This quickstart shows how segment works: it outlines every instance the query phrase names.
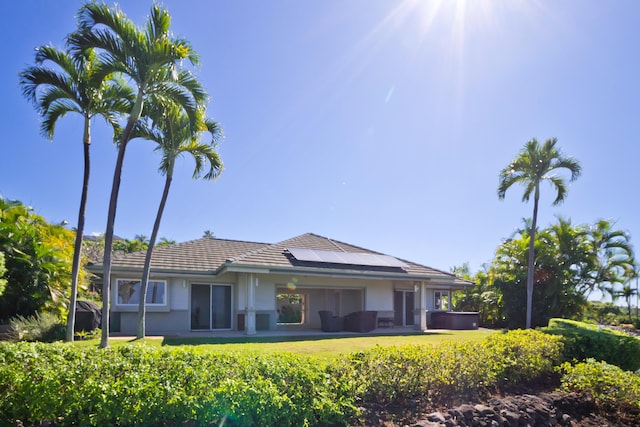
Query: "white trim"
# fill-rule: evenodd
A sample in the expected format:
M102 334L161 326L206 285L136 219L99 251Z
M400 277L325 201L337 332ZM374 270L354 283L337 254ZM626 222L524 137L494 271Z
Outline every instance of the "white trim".
M114 300L116 308L125 309L135 308L137 312L139 305L139 301L132 303L124 303L120 302L119 293L120 282L134 282L138 284L138 292L141 283L141 279L127 278L115 278L116 284L114 292L115 296ZM162 283L164 286L163 294L164 298L164 303L153 303L145 302L145 306L148 308L162 308L169 307L169 282L165 279L149 279L147 291L147 300L149 296L148 289L149 291L149 284L153 282Z

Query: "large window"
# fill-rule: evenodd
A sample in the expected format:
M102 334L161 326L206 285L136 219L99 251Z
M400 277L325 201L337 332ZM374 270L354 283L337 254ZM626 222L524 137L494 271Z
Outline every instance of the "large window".
M119 279L116 281L117 287L117 305L139 305L140 297L140 280L128 279ZM148 281L146 300L146 305L166 305L166 281L162 280L155 280L153 281Z
M450 292L447 290L438 290L434 292L435 301L434 304L434 308L437 310L450 310Z
M277 323L284 324L304 324L305 320L306 294L292 293L286 292L284 293L277 293L276 297L277 305L278 319Z

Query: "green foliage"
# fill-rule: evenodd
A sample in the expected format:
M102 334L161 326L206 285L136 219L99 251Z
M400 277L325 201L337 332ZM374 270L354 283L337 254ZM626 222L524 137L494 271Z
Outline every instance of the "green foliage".
M628 234L614 229L610 222L599 220L593 226L583 225L572 226L571 221L559 218L557 223L536 232L532 319L532 326L545 326L551 318L558 317L581 319L586 316L604 323L617 322L624 320L612 316L605 310L594 313L587 297L593 289L599 289L612 295L624 297L628 304L634 292L629 286L618 289L635 274L633 268L635 261ZM465 266L454 268L453 272L462 277L476 282L475 286L455 296L457 309L480 312L482 326L516 328L526 326L526 312L521 308L527 305L527 278L530 235L529 226L526 222L524 227L500 245L490 266L472 276ZM630 318L628 306L626 321Z
M6 279L3 278L5 273L6 273L5 260L4 253L0 251L0 297L3 294L6 287Z
M563 373L560 389L566 392L578 392L587 393L592 396L598 405L614 408L624 404L640 409L640 377L636 373L625 371L616 366L590 359L572 366L569 362L563 364L561 368Z
M490 336L481 342L447 342L437 347L416 345L393 347L378 347L370 350L357 352L349 356L355 372L359 399L369 405L412 407L417 399L426 399L438 403L452 397L469 397L489 386L531 380L551 370L560 359L562 343L560 338L552 338L536 331L522 331L518 330Z
M9 331L13 340L22 341L32 341L51 342L64 339L66 328L64 324L60 322L59 317L53 314L45 312L41 312L31 316L24 317L19 315L11 319L9 323L10 327Z
M153 348L143 345L125 345L101 350L60 343L0 343L0 424L15 424L18 419L26 425L37 425L42 421L55 421L60 427L73 425L94 426L134 425L139 426L173 426L192 421L197 425L271 426L342 425L358 423L359 407L398 405L412 408L418 398L436 401L453 396L470 396L486 387L529 380L552 370L561 352L561 339L534 331L512 331L493 335L481 342L448 342L439 346L421 345L378 347L329 360L287 353L261 353L248 351L222 352L202 352L197 347Z
M618 366L622 369L634 371L640 369L640 339L608 329L580 322L563 319L551 319L548 327L543 329L544 332L564 337L564 361L584 361L591 358Z
M506 320L504 317L504 308L502 302L502 296L498 289L494 287L490 276L488 270L481 270L471 275L467 262L461 267L453 267L450 271L457 276L470 281L475 282L475 285L460 291L454 291L452 297L454 307L456 311L474 311L479 313L479 325L485 327L502 327L506 326Z
M17 315L30 316L39 311L46 310L55 312L62 318L66 311L70 284L70 274L75 234L59 225L49 223L41 216L33 213L33 209L24 205L18 201L7 200L0 197L0 252L4 253L6 271L5 275L6 285L4 292L0 297L0 318L7 320Z
M226 420L237 426L284 426L346 424L356 411L353 402L353 391L332 375L336 370L313 358L284 353L265 355L254 353L202 353L193 348L157 349L144 346L124 346L101 350L75 347L65 344L0 343L0 424L14 424L17 419L28 425L36 425L43 420L55 420L59 426L77 425L90 426L121 425L151 426L160 425L179 425L191 419L198 425L217 425Z
M624 311L621 307L610 302L588 301L584 315L584 320L601 324L614 325L618 324L618 319L622 316L624 316Z

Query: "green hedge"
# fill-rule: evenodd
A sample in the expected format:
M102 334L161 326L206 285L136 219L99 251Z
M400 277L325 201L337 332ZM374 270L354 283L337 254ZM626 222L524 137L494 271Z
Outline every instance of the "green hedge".
M605 328L581 322L563 319L551 319L547 328L542 328L543 332L564 337L564 361L584 361L589 358L593 358L599 361L605 361L626 370L634 371L640 369L640 339Z
M178 425L187 420L193 420L199 425L219 424L225 418L228 424L243 426L258 425L265 426L345 423L355 412L352 402L353 391L338 383L328 374L326 365L315 359L292 354L265 355L246 353L200 353L192 348L162 349L134 345L100 350L79 348L62 344L18 343L0 343L0 424L20 420L29 425L37 425L40 420L56 421L61 425L106 426L133 426Z
M598 362L593 359L587 359L587 361L573 365L567 362L562 365L562 371L561 390L568 392L578 392L587 393L592 396L597 404L608 407L618 407L622 405L628 405L640 409L640 376L635 373L623 370L616 366L602 362Z
M453 396L473 396L483 387L530 380L552 371L559 362L562 351L562 341L560 337L552 337L533 330L518 330L505 333L497 333L488 337L480 343L466 342L460 343L448 342L438 346L422 346L380 347L352 354L350 360L355 370L356 382L359 386L358 392L363 402L384 406L411 406L416 399L427 399L433 402L443 402Z
M19 419L26 426L38 425L42 420L53 421L62 426L177 426L191 420L195 425L273 426L344 425L358 422L359 407L378 407L382 405L410 405L417 399L441 400L454 395L471 394L478 388L531 379L550 371L558 361L562 350L561 338L534 331L513 331L491 335L482 342L446 343L436 346L379 347L328 360L288 353L264 354L253 352L203 352L194 347L154 348L143 345L130 345L106 349L80 348L68 344L18 343L0 343L0 425L15 425Z

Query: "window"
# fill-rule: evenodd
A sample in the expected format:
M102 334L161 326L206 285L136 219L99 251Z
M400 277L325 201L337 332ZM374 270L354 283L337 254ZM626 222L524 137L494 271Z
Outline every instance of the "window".
M140 297L140 280L126 279L117 279L117 305L138 305ZM146 305L166 305L166 281L162 280L148 281L146 300Z
M434 291L434 308L437 310L450 310L450 295L449 291Z
M276 295L278 318L277 323L286 324L304 324L305 320L306 294L292 293L279 293Z

